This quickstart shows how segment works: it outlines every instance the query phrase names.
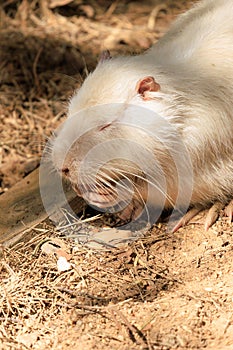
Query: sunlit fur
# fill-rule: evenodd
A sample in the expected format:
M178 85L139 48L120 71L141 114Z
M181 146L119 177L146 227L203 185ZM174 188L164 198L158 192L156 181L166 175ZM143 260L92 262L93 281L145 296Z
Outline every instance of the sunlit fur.
M84 194L90 202L102 190L107 192L109 203L115 201L115 186L119 178L129 179L133 184L138 201L144 204L147 200L147 195L144 195L145 182L152 184L156 191L152 201L155 206L161 204L161 198L157 201L159 192L165 197L165 207L173 206L180 189L175 165L169 152L178 148L176 140L181 140L188 151L191 160L193 172L193 188L190 204L205 206L218 200L226 203L233 195L233 13L233 0L204 0L180 17L165 36L146 53L138 56L114 58L98 64L94 72L89 74L82 86L74 95L70 101L67 121L53 142L52 155L55 167L60 170L65 167L69 168L69 178L75 185L79 182ZM139 153L134 162L135 166L121 162L103 165L98 158L92 159L93 164L89 164L89 170L100 166L102 170L95 179L91 171L83 175L82 180L78 174L81 161L89 149L104 141L113 139L117 137L137 141L158 160L166 177L167 185L166 192L159 182L160 170L148 168L147 180L143 176L138 165L142 160ZM135 105L154 111L175 127L176 133L174 133L156 118L150 120L149 127L144 125L143 115L135 117ZM160 91L147 92L147 99L143 99L136 91L136 83L145 76L152 76L161 87ZM124 149L120 148L103 148L103 152L111 152L112 159L124 157ZM151 130L162 139L162 143L142 133L140 129ZM121 127L121 123L134 123L140 128ZM102 106L103 113L93 113L93 106ZM144 179L138 188L137 179ZM104 130L99 127L109 124ZM182 195L185 202L185 189ZM128 203L124 197L123 202Z

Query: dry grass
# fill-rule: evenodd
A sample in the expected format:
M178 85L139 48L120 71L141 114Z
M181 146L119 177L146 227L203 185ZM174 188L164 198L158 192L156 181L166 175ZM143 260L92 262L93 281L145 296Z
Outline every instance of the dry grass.
M207 234L197 224L186 228L173 235L167 234L164 226L155 227L143 238L129 245L109 251L94 251L76 243L70 239L63 239L63 250L70 255L71 270L58 272L56 254L47 255L42 252L41 246L44 240L61 238L49 222L43 223L31 229L33 238L28 243L19 243L14 249L2 248L0 266L0 349L119 349L161 350L178 349L233 349L233 316L232 311L233 289L232 250L233 244L232 227L222 219ZM155 2L92 0L86 1L56 1L67 5L57 6L55 0L46 1L8 0L0 8L0 120L1 126L0 155L1 159L0 178L0 191L4 192L37 166L46 139L64 118L68 98L81 82L87 71L94 67L101 49L110 48L114 54L143 51L164 32L175 15L189 6L189 1L164 1L153 11ZM150 29L155 24L155 31Z
M75 313L75 318L82 319L90 315L97 315L104 319L108 319L111 324L115 322L121 327L125 329L133 343L145 343L146 339L141 330L131 324L118 308L122 303L135 300L143 302L153 300L162 289L167 290L177 283L169 274L168 270L158 258L151 256L148 260L148 255L151 245L155 240L159 241L161 238L149 237L143 242L133 244L131 248L119 249L110 253L96 252L85 248L79 249L73 243L72 255L72 269L63 273L58 272L56 265L56 260L54 256L48 256L35 249L37 244L51 233L49 229L39 229L38 236L25 245L19 245L13 249L4 249L1 264L1 288L0 313L2 322L0 328L3 344L12 343L28 344L36 342L36 348L45 348L44 339L53 334L54 330L51 324L47 329L46 324L52 322L65 313L64 324L68 326L73 323L69 315ZM54 346L55 339L51 338L50 345ZM121 321L116 321L117 316ZM68 247L72 247L71 242Z

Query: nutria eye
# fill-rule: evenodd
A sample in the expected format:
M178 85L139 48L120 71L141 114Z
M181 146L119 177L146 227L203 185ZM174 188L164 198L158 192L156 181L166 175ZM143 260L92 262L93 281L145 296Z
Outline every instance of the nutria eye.
M109 124L106 124L99 128L99 131L101 131L105 129L111 125L111 123L107 123Z

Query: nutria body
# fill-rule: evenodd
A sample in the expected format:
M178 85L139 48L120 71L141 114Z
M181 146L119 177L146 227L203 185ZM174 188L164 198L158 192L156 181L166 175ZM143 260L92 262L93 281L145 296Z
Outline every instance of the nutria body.
M187 207L187 200L189 206L193 208L176 227L177 229L201 209L214 206L206 220L207 229L217 217L216 212L225 207L227 216L232 220L233 197L233 0L204 0L179 18L164 37L145 53L137 56L112 58L105 55L94 71L87 77L82 86L70 100L67 120L53 142L52 154L54 166L69 178L77 192L90 203L100 208L109 208L119 203L120 215L125 219L137 216L144 204L156 207Z

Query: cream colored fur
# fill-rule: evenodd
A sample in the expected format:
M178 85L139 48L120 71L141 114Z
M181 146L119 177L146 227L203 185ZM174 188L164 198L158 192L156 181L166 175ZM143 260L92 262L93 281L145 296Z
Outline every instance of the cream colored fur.
M115 109L114 115L110 113L106 105L105 115L96 115L99 124L104 123L124 120L123 116L128 115L128 120L134 120L134 115L129 115L130 105L139 106L153 110L168 121L175 127L191 158L194 174L194 183L191 204L204 206L217 200L226 202L233 197L233 0L203 0L186 13L180 16L165 36L149 50L145 53L138 56L114 58L98 64L94 72L89 75L81 87L70 100L68 117L71 118L80 111L98 105L120 103L119 108ZM73 118L73 122L63 128L54 143L53 152L57 158L63 158L66 144L75 139L77 129L92 121L83 113L81 117ZM139 80L147 76L153 76L162 89L158 92L152 92L148 93L149 100L143 100L141 96L137 94L136 85ZM158 120L151 120L150 128L156 131L159 127ZM154 144L147 144L145 139L144 145L152 148ZM171 148L175 145L171 141L167 143Z

